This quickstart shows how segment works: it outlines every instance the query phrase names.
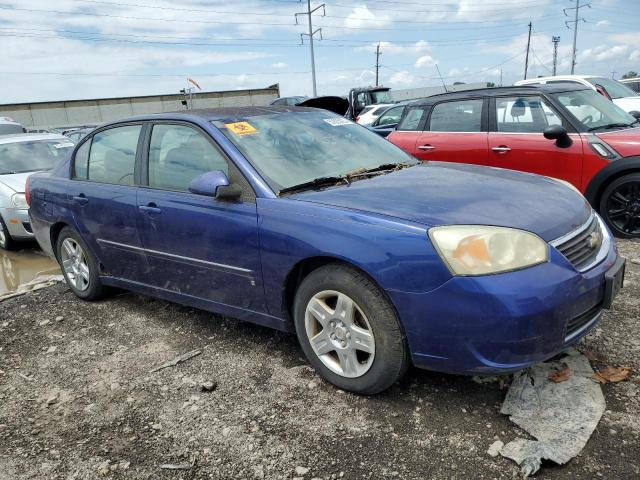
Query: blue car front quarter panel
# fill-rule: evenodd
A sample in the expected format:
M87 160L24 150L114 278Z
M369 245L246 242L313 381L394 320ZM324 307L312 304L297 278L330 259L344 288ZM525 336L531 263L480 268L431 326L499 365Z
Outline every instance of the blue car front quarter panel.
M445 283L451 276L430 243L424 226L379 215L369 214L297 200L293 196L276 199L258 199L259 224L265 292L269 311L273 314L287 317L287 312L283 310L283 289L287 276L299 262L316 257L328 257L347 262L362 270L374 279L380 287L388 291L395 290L418 293L430 291Z
M405 326L414 364L419 367L451 373L470 374L495 374L512 372L552 357L582 338L600 318L605 284L604 274L615 262L618 257L613 243L606 259L589 271L578 273L559 252L552 248L549 262L534 267L507 273L475 277L454 277L436 290L422 294L402 292L389 292ZM592 311L584 329L573 335L567 335L567 321Z

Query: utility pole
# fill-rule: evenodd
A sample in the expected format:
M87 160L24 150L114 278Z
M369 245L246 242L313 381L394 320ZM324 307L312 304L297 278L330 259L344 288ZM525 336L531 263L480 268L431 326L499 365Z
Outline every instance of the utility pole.
M616 71L612 71L611 74L611 78L615 80L615 74L617 73Z
M552 39L553 45L554 43L553 50L553 76L556 76L557 68L557 64L558 44L561 38L558 36L553 36Z
M524 77L525 81L527 78L528 66L529 60L530 44L531 40L532 24L531 21L528 25L529 30L528 33L528 40L526 54L525 62Z
M585 18L579 18L579 9L586 7L591 8L591 4L585 4L581 5L579 0L575 0L576 6L574 7L563 9L565 16L567 16L567 10L575 10L575 17L573 21L565 21L566 28L570 28L568 23L573 23L574 32L572 54L572 58L571 73L573 76L575 69L576 61L577 43L577 39L578 25L579 21L585 21Z
M307 4L308 8L306 12L296 13L295 16L296 24L298 24L298 15L308 15L308 33L301 33L301 42L304 43L304 35L309 37L310 46L311 64L312 75L313 97L317 96L316 74L315 69L314 43L313 38L316 33L320 33L320 39L322 39L322 29L320 28L313 30L312 19L312 14L322 8L323 12L321 16L325 16L325 4L322 4L311 10L311 0L307 0Z
M375 86L379 86L379 70L380 66L379 59L381 54L380 51L380 41L377 46L376 53L376 79Z

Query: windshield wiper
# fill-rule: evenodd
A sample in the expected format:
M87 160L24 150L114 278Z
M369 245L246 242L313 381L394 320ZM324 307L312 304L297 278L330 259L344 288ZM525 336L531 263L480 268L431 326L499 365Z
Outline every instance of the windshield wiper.
M394 163L382 164L376 167L371 168L367 169L362 168L353 170L345 174L345 179L350 180L356 178L372 176L393 171L401 170L401 169L412 166L416 165L420 162L416 162L414 163Z
M302 190L315 187L320 187L329 185L333 185L342 182L349 182L345 176L327 176L325 177L319 177L314 179L310 181L287 187L280 189L278 193L279 195L285 193Z
M605 129L605 130L609 129L618 128L627 128L632 126L632 125L637 122L634 122L630 124L622 123L613 123L599 126L590 128L589 127L588 131L593 131L601 129Z

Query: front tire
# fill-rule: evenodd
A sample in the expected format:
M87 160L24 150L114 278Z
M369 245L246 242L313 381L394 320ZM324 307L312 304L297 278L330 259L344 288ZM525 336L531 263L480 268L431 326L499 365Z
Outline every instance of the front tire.
M17 242L12 238L4 221L0 215L0 248L9 251L17 249Z
M97 300L103 298L107 291L100 281L97 263L91 254L85 243L75 231L69 227L66 227L61 230L56 243L56 256L61 269L68 285L75 295L84 300Z
M640 173L633 173L621 177L613 181L607 186L602 195L600 203L600 213L609 227L616 236L622 238L640 238Z
M319 375L339 388L360 394L368 395L378 393L388 388L404 374L409 364L409 358L405 338L395 311L383 292L367 277L353 268L337 264L331 264L315 270L304 279L297 290L294 303L294 319L297 336L306 357Z

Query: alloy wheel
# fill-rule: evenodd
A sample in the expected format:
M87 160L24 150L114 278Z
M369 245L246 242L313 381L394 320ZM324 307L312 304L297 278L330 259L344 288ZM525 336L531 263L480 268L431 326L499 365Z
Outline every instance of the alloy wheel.
M375 355L375 338L368 319L356 302L348 296L340 292L327 290L315 294L308 302L305 313L305 328L308 340L314 352L327 368L338 375L348 378L356 378L365 374L372 365Z
M620 185L612 192L607 200L606 213L610 223L613 228L624 234L633 236L640 235L640 182L634 181L630 181Z
M89 287L90 277L90 272L89 267L85 253L80 245L72 238L66 238L61 245L61 261L64 272L70 284L74 286L79 291L85 291Z

